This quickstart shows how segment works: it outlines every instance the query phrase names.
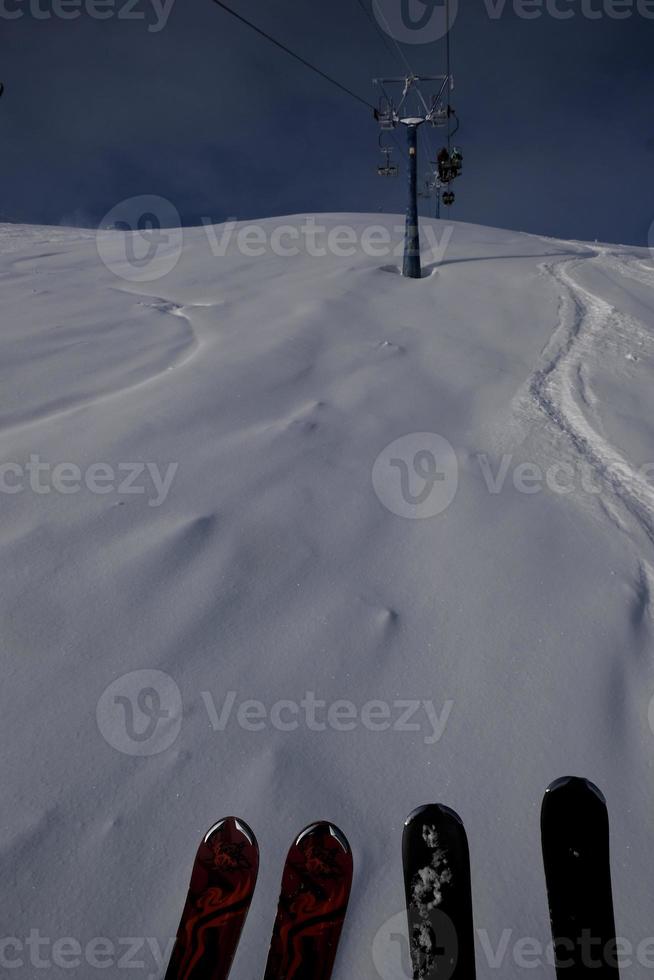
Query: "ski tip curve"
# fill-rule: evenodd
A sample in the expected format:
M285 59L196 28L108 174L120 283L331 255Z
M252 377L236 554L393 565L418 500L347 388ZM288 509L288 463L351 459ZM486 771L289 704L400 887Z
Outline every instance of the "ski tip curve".
M247 823L243 819L236 817L230 816L221 819L210 828L203 839L204 844L208 844L214 836L221 834L243 835L251 846L257 846L256 836Z
M334 824L324 821L319 821L311 824L302 830L295 840L294 846L298 846L309 836L315 836L319 834L331 836L339 845L345 854L351 854L351 849L348 841L344 833Z
M433 803L420 806L413 810L407 817L404 823L405 828L409 827L415 820L428 818L432 819L437 816L444 817L456 821L462 828L464 825L462 819L456 811L446 805L437 803Z
M556 779L548 786L545 795L546 799L551 794L555 793L564 789L568 792L574 792L582 794L586 794L591 793L606 807L606 800L600 789L591 781L585 777L573 776L567 776Z

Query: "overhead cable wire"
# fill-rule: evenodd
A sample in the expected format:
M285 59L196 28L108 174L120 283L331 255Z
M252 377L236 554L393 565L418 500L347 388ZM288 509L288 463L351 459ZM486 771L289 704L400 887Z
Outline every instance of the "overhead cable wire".
M448 153L451 149L451 136L452 136L450 123L451 107L450 103L452 87L451 68L451 47L450 30L451 26L450 17L450 0L446 0L446 7L445 11L446 21L446 63L447 85L447 123Z
M306 67L326 80L354 99L375 112L375 107L369 102L301 56L234 10L221 0L213 0L218 6L250 28Z
M381 27L373 13L366 5L365 0L356 0L362 10L389 52L395 58L396 53L390 43L388 37ZM402 154L402 149L394 131L390 135L398 151ZM375 0L371 1L374 5Z
M382 29L377 19L372 12L368 8L363 0L357 0L357 2L370 22L388 51L395 57L396 53L390 43L389 38L385 31ZM374 5L375 0L372 1Z
M412 75L413 73L408 61L397 40L393 34L383 10L381 10L378 0L371 0L375 12L375 17L378 13L384 22L385 28L385 32L391 39L407 71Z

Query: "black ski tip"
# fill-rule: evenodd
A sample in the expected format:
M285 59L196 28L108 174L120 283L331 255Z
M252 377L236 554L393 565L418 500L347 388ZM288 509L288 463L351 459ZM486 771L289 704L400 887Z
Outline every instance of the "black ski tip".
M547 788L545 796L565 789L567 794L573 793L579 795L586 795L590 793L596 796L601 803L606 807L606 800L603 794L597 786L585 777L571 776L566 776L553 781Z
M299 845L308 835L323 834L328 834L334 838L346 854L351 854L351 849L349 843L345 835L336 825L326 821L319 821L311 824L302 830L295 840L294 846Z
M454 820L463 827L463 821L457 812L443 804L433 803L420 806L411 812L404 822L404 828L408 827L417 820L426 818L433 819L436 817L444 817Z
M246 822L240 818L232 816L222 818L222 819L212 826L203 838L203 842L206 844L216 835L226 830L243 834L251 845L256 846L257 842L254 833Z

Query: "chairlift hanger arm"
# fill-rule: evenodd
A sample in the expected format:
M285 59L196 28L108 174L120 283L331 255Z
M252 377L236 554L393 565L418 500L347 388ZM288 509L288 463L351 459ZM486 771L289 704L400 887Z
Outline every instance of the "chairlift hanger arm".
M437 97L437 102L440 102L446 91L448 81L447 76L444 76L442 80L442 85Z

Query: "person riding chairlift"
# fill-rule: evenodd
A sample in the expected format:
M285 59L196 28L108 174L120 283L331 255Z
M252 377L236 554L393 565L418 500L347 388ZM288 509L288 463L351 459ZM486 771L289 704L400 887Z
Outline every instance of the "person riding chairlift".
M444 147L440 151L437 157L438 172L440 180L444 183L449 183L450 179L451 165L451 159L448 149Z
M461 152L458 148L454 148L451 155L447 148L443 147L439 153L437 159L438 171L439 177L443 183L449 183L461 174L463 158Z

